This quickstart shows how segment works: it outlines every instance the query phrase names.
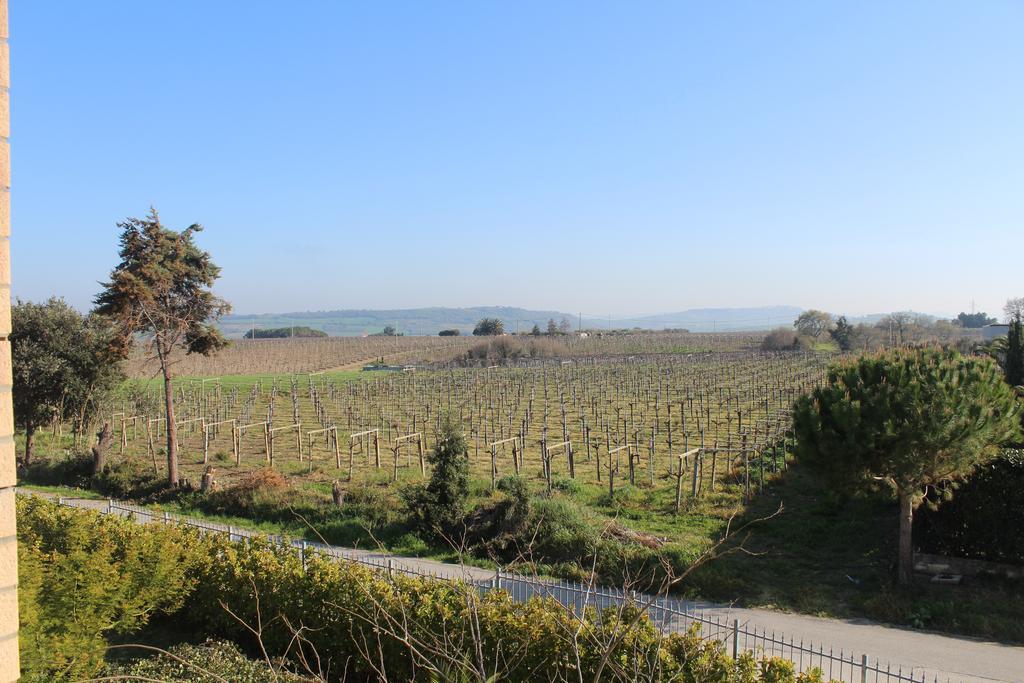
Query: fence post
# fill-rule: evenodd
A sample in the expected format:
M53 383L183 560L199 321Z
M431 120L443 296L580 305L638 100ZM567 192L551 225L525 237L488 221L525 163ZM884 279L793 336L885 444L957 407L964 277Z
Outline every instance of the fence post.
M301 555L302 569L304 575L306 572L306 561L307 541L302 539L301 544L301 550L300 548Z
M108 498L107 501L107 514L111 514L113 507L114 502L112 498Z
M388 558L386 567L387 571L387 575L389 579L393 579L394 569L394 559Z
M58 507L59 507L64 505L64 500L63 496L59 496L58 499Z
M233 537L233 527L230 525L228 525L227 531L229 543L233 540L232 535Z
M868 656L865 654L863 654L861 660L861 683L867 683L868 667Z
M734 659L738 658L739 636L738 619L734 619L733 624L733 657Z
M163 520L164 524L169 524L170 520L169 513L165 510L163 513Z
M500 568L496 568L495 575L492 582L492 588L496 590L501 588L501 572Z

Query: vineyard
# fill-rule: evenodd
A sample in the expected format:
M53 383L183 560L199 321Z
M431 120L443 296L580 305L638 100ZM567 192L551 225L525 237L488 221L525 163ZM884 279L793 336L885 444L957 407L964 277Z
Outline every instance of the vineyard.
M473 342L473 338L373 336L360 338L310 338L235 340L231 345L214 356L190 355L179 354L174 360L174 370L177 375L198 376L243 375L266 373L288 374L349 367L373 361L382 357L394 362L423 362L445 360L465 349ZM129 360L127 371L130 377L141 378L155 377L159 372L159 365L154 358L150 358L140 345Z
M784 465L792 399L822 381L829 356L818 354L765 354L745 351L683 354L658 353L656 348L679 344L679 339L649 340L648 353L621 357L622 345L638 345L637 339L573 340L573 352L603 346L607 354L532 360L487 367L455 367L410 372L362 373L361 377L321 371L275 376L209 378L181 381L175 392L182 470L195 481L209 464L222 484L238 474L267 466L310 482L339 480L343 483L420 479L428 475L424 455L432 446L444 415L458 419L468 435L472 475L493 485L500 476L517 473L549 491L561 478L604 487L612 497L620 486L671 487L678 507L684 497L698 497L720 485L740 486L747 499ZM111 415L122 455L161 470L164 432L161 391L154 383L135 383ZM448 353L458 349L437 345L431 352ZM322 341L290 341L291 348Z
M649 333L628 333L616 332L577 336L509 336L489 338L469 337L417 337L387 336L237 340L214 356L180 355L174 359L175 375L194 377L210 377L230 375L279 374L304 373L354 367L380 359L396 364L477 364L488 359L504 361L533 358L574 358L748 350L756 348L762 335L752 333L694 334L683 332ZM128 376L136 378L151 378L159 374L159 364L139 346L128 361Z

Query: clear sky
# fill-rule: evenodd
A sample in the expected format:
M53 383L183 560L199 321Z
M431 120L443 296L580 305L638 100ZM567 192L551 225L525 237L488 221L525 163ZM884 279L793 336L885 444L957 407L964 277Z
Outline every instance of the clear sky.
M158 207L167 226L206 225L199 240L224 270L217 289L242 313L348 308L505 305L597 313L657 313L697 307L787 304L853 314L902 309L954 313L972 304L995 314L1008 296L1024 296L1024 2L992 0L953 2L345 2L330 0L11 0L13 221L13 294L33 301L57 294L85 308L116 260L117 220Z

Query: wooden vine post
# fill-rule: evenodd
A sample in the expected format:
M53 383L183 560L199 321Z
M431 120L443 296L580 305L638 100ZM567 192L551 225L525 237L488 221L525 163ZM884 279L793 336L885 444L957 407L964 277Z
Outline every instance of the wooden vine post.
M354 474L354 446L357 441L361 444L362 437L367 437L368 441L371 437L374 449L376 469L380 469L379 432L379 428L374 428L350 434L349 439L349 444L348 481L352 481ZM340 459L338 462L340 468Z
M489 446L491 457L491 489L494 490L496 486L496 480L498 475L497 458L497 446L503 446L507 443L512 443L512 458L515 471L517 475L520 473L520 465L518 461L517 447L519 439L519 435L491 442Z
M676 516L680 512L682 492L682 482L688 468L688 459L690 455L694 456L694 462L693 466L696 470L697 455L701 449L693 449L677 456L677 465L675 471L670 474L676 478L675 506L674 509Z
M419 461L421 473L424 477L426 473L425 468L422 434L418 432L409 434L396 437L392 448L394 455L393 472L392 481L397 481L399 461L399 454L402 443L407 440L416 439L418 446Z
M607 454L607 460L606 469L608 473L609 493L609 498L614 499L614 478L619 469L619 462L618 453L624 450L627 451L627 455L632 463L632 451L633 447L627 443L627 444L608 450Z

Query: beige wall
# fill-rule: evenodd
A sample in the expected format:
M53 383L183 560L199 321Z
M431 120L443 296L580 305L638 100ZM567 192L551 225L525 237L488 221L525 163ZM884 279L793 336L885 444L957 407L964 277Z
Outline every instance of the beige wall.
M16 681L19 677L17 587L17 550L15 528L15 460L11 395L12 372L9 336L10 328L10 251L9 247L10 219L9 94L9 70L7 0L0 0L0 682Z

